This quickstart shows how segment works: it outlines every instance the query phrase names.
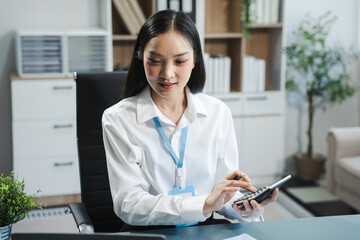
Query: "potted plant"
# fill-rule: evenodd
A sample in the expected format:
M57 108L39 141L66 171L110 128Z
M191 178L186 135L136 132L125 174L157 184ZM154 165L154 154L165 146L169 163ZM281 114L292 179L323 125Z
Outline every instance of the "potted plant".
M42 208L42 204L36 204L35 201L37 199L36 194L26 194L24 190L25 186L24 179L22 181L18 180L18 175L14 176L14 171L9 176L5 177L1 173L0 180L0 239L10 239L11 225L23 219L27 216L28 212L34 209L38 208ZM36 192L39 193L40 189Z
M289 91L298 91L301 95L303 100L307 102L308 107L307 111L308 115L307 138L308 142L306 154L295 154L295 160L299 177L304 180L316 180L321 174L325 160L324 156L318 154L314 154L313 139L314 115L317 108L324 107L330 103L340 103L355 94L357 90L355 83L351 82L350 76L347 67L354 60L358 58L358 54L337 45L330 47L327 44L327 38L332 25L336 21L336 17L330 12L328 12L318 18L313 18L308 14L294 33L295 41L286 46L285 50L287 57L287 74L286 89Z

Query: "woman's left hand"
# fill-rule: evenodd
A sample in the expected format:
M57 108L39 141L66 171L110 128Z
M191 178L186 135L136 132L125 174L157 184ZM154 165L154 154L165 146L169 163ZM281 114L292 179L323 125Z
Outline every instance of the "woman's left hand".
M260 203L254 200L249 201L245 200L243 206L239 207L235 205L233 207L237 213L238 213L241 215L251 215L255 212L257 212L261 210L261 208L270 203L275 201L278 195L278 188L276 188L273 192L270 197L264 200Z

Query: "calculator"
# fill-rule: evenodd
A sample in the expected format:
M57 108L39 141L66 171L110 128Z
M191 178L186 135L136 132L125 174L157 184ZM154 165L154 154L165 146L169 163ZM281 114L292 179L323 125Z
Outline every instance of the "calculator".
M260 203L261 202L270 196L272 192L273 192L275 188L279 188L286 182L291 179L291 175L289 175L287 176L275 183L270 186L266 186L259 189L255 192L251 192L244 195L233 202L233 204L238 206L239 207L243 206L243 201L248 200L248 201L255 200Z

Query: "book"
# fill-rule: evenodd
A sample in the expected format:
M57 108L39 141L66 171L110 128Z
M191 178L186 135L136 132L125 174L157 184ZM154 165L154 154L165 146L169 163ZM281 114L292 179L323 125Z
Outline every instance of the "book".
M182 11L186 13L192 13L193 11L193 3L192 1L194 0L183 0L182 3Z
M146 20L146 18L137 0L126 0L128 3L133 14L134 14L135 18L136 19L140 29Z
M266 64L265 60L256 58L251 56L245 56L243 64L242 81L243 85L242 86L242 91L245 92L261 92L265 91L266 71Z
M215 73L216 75L215 68L215 58L211 57L210 57L209 61L210 69L210 77L209 75L210 83L210 93L214 93L215 91Z
M167 4L167 0L157 0L156 3L156 10L159 11L166 10L168 8Z
M180 1L181 0L169 0L169 4L168 8L175 11L179 11L180 9L180 4L181 6Z
M272 0L262 0L262 8L263 18L263 22L261 23L267 24L269 23L270 15L269 17L270 13L270 1Z
M256 1L254 1L250 3L249 10L249 22L254 23L256 23L258 21L257 10L257 5Z
M129 11L129 8L127 2L123 0L112 0L116 9L126 28L129 32L130 34L134 35L138 33L137 25L134 18Z
M263 0L256 0L255 5L256 3L256 23L258 23L259 24L264 22L263 7Z
M257 91L260 92L264 92L265 90L266 72L266 64L265 60L261 59L257 59L258 75Z
M204 53L203 57L204 59L205 70L206 78L204 87L203 92L208 93L212 92L211 91L211 80L209 79L210 77L210 55L208 53Z
M132 24L133 28L134 29L136 34L138 33L142 25L138 20L137 21L136 15L131 6L130 7L130 2L127 0L121 0L123 1L123 5L125 12L126 10L127 16L130 20ZM134 0L130 1L133 2Z
M225 82L224 87L224 93L228 93L230 92L231 80L231 58L227 56L225 56L224 59L224 78Z
M275 23L279 22L279 0L271 0L271 6L270 21L271 23Z

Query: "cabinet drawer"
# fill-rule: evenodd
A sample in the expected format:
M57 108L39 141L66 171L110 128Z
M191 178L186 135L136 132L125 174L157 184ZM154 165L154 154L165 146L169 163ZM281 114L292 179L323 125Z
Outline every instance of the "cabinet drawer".
M80 193L80 185L78 161L76 157L72 158L51 158L44 160L22 161L18 161L15 158L14 165L14 170L18 172L20 179L25 178L25 189L27 193L35 193L39 188L41 191L40 196L62 195L71 194L75 194Z
M75 119L61 119L63 120L43 121L13 121L13 152L14 158L33 158L57 156L77 156L76 139L76 132Z
M257 176L276 175L280 175L284 168L284 144L282 140L284 133L284 122L282 116L270 116L268 117L259 117L242 119L242 129L243 139L241 145L242 169L250 176Z
M12 108L13 120L20 119L37 119L67 117L75 117L76 113L76 97L75 82L71 80L14 80L12 83Z
M237 116L241 114L242 112L242 98L240 94L234 93L229 93L231 94L221 95L215 95L213 96L224 102L230 109L233 116Z
M260 93L258 94L248 94L244 95L243 108L243 114L246 115L253 115L274 114L282 114L284 111L284 103L285 101L283 93Z

